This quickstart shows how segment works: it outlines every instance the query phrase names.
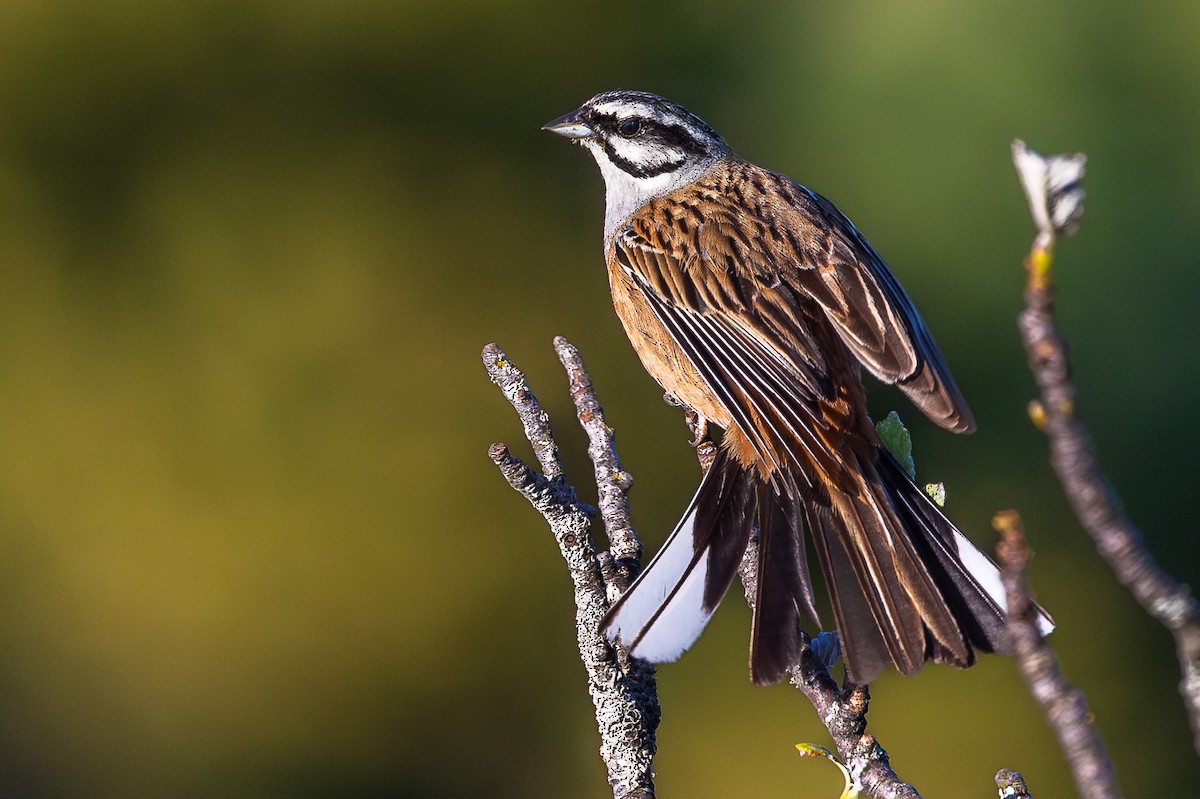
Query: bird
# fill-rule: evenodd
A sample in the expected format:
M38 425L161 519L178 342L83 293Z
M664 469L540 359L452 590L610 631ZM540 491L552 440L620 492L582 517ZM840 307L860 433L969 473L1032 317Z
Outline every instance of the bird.
M931 661L967 668L979 653L1010 652L1005 597L997 567L954 526L883 445L869 416L861 371L898 388L934 423L957 434L974 431L974 418L927 326L892 272L861 232L830 200L786 177L738 157L712 127L677 103L648 92L621 90L598 94L576 109L542 127L590 151L605 182L604 254L615 311L642 364L668 395L697 415L701 428L712 424L724 430L714 459L678 525L646 568L608 611L601 628L635 657L655 663L675 661L697 640L730 586L756 529L759 549L749 659L751 681L764 686L779 682L801 656L806 623L821 628L809 554L814 551L829 597L850 683L869 684L890 666L907 676ZM1050 618L1039 610L1043 632Z

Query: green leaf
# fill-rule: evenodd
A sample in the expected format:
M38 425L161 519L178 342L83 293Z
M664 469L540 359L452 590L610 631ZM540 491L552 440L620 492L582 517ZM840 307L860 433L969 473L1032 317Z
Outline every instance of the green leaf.
M911 479L915 479L915 465L912 453L912 441L909 433L895 411L891 411L888 415L876 425L876 430L884 444L891 453L905 470Z

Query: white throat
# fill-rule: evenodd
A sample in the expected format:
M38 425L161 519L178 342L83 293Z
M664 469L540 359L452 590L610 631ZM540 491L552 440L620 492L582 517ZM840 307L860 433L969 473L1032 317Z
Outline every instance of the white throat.
M612 163L599 143L585 142L584 144L596 159L606 186L606 208L604 228L604 244L606 249L615 234L635 212L648 202L689 184L711 169L719 158L696 159L694 163L685 163L675 170L651 177L639 178L629 174Z

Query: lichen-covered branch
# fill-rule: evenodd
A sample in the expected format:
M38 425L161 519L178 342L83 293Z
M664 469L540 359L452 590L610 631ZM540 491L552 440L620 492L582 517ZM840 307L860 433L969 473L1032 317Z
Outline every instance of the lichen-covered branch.
M1061 675L1055 654L1042 638L1037 626L1037 610L1030 593L1026 577L1029 552L1021 520L1016 511L1009 510L997 514L992 522L1002 538L996 549L1008 605L1008 627L1021 674L1057 736L1081 797L1085 799L1119 799L1122 795L1117 784L1111 761L1095 727L1084 695Z
M589 440L588 455L593 464L601 514L609 544L609 550L602 554L602 567L610 589L609 600L613 601L628 588L640 567L642 547L631 522L628 492L634 482L631 474L621 468L614 444L614 431L605 422L603 409L597 399L589 374L584 367L579 351L563 337L555 337L554 342L555 349L568 375L570 393L576 407L577 417Z
M1065 340L1054 322L1055 298L1052 276L1055 237L1072 233L1081 211L1083 156L1040 157L1018 141L1014 145L1014 159L1040 231L1026 259L1025 307L1019 318L1020 335L1041 396L1034 408L1034 420L1048 437L1052 463L1073 510L1116 575L1148 613L1169 629L1175 638L1182 674L1181 688L1193 732L1195 749L1200 753L1200 607L1188 586L1174 580L1155 563L1138 530L1124 514L1113 488L1100 467L1088 431L1077 415L1078 402Z
M515 408L543 471L537 473L500 443L491 445L489 455L509 484L526 498L548 523L568 568L574 589L577 640L601 737L601 751L615 799L652 799L654 795L652 761L655 751L655 737L660 715L653 668L637 661L621 663L618 654L600 631L600 624L610 605L610 592L620 593L628 576L621 572L637 569L637 554L627 558L626 569L608 569L607 581L588 532L595 509L580 500L564 476L549 421L522 374L494 343L483 350L483 360L489 376ZM607 506L605 520L626 528L618 536L634 537L620 482L628 487L629 477L620 478L611 432L603 424L603 416L577 351L560 338L555 345L567 369L580 418L605 466L596 461L601 500Z

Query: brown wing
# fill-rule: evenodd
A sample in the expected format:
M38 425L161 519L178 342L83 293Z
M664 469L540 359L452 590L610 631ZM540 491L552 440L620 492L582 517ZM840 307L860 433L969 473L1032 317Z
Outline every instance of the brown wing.
M780 176L774 176L784 190L791 189L793 205L802 220L828 232L826 254L811 267L788 272L795 286L819 301L844 342L870 372L884 382L897 384L931 420L954 432L972 432L976 426L973 417L934 340L915 307L883 260L847 217L827 199Z
M767 289L751 276L688 262L664 247L661 226L635 218L631 227L614 238L614 260L639 290L645 302L756 452L768 476L789 463L802 465L801 474L810 476L814 466L835 476L842 465L845 430L853 423L857 408L843 396L857 380L844 356L838 361L838 351L819 340L821 331L803 316L803 303L786 284ZM766 294L781 295L768 302Z
M919 408L942 427L959 432L974 430L974 420L934 341L913 304L875 249L830 201L780 175L743 162L734 162L712 177L706 185L693 187L691 199L673 194L669 202L658 201L639 214L652 224L634 227L637 232L682 261L686 252L699 253L697 264L682 263L694 276L708 270L748 283L761 327L790 330L799 304L807 303L819 308L839 338L862 365L883 382L899 385ZM812 360L811 353L786 353L793 361ZM791 342L773 342L785 349Z

